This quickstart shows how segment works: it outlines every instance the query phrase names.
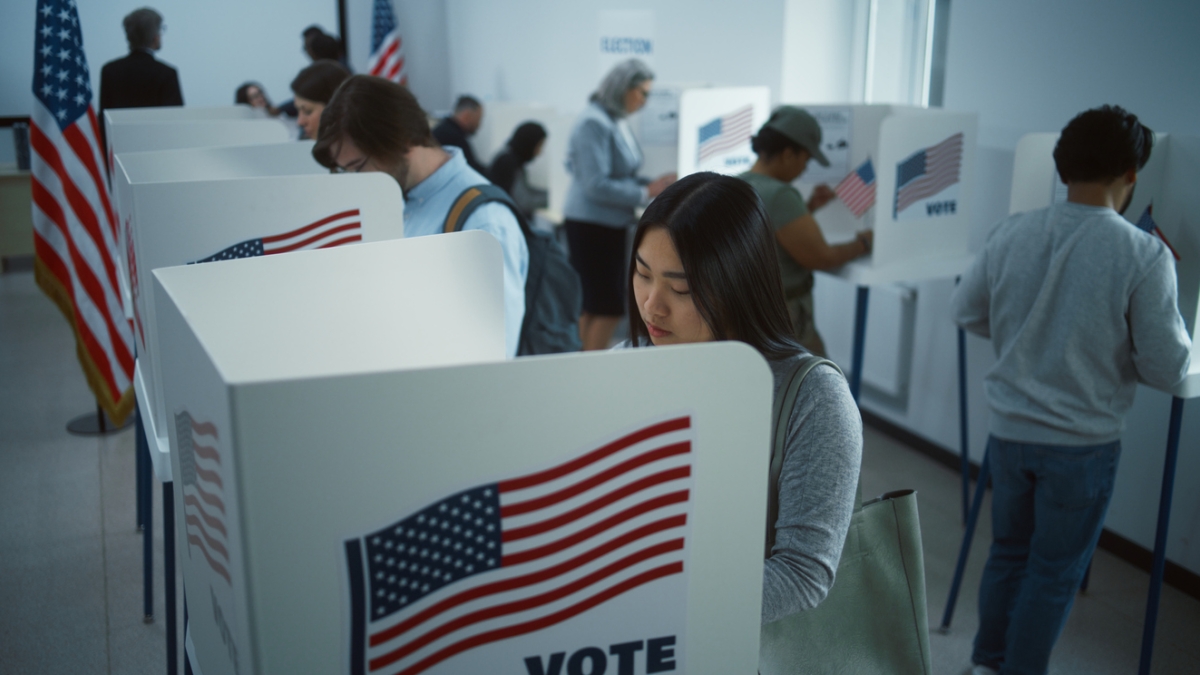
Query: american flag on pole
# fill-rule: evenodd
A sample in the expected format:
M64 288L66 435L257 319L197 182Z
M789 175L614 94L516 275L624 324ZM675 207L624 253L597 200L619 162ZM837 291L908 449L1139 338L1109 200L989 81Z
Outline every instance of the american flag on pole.
M276 254L302 250L329 248L362 241L360 210L352 209L332 215L294 230L275 235L246 240L195 262L201 263Z
M875 173L873 168L872 161L868 158L864 163L850 173L834 187L834 191L856 217L860 217L875 203L876 191Z
M688 416L659 420L550 468L453 493L381 529L345 542L351 610L350 673L419 673L473 648L541 631L659 579L682 574L687 557L685 537L690 504L692 427ZM658 603L671 600L657 595Z
M935 145L918 151L897 165L896 197L893 215L897 214L917 202L937 194L959 182L963 153L964 135L960 132Z
M225 521L224 485L221 476L222 459L218 447L218 432L214 424L196 420L185 410L175 415L177 448L179 453L180 473L184 503L187 547L190 556L193 547L200 550L211 570L231 584L229 553L227 548L228 536Z
M118 278L117 223L106 183L98 122L92 104L89 69L83 52L80 23L74 0L38 0L37 9L33 87L34 100L30 132L32 206L36 282L68 318L76 337L77 353L91 389L102 409L119 425L135 406L132 382L134 366L132 330L124 313Z
M407 72L402 40L399 33L391 0L374 0L372 18L372 35L371 50L368 66L368 73L405 85L407 84Z
M748 105L729 114L712 120L699 128L698 135L697 163L703 162L712 157L730 151L750 141L753 131L753 107Z
M1159 238L1169 249L1176 260L1181 260L1179 254L1163 233L1153 218L1152 213L1153 204L1149 204L1135 224L1135 226L1142 230Z

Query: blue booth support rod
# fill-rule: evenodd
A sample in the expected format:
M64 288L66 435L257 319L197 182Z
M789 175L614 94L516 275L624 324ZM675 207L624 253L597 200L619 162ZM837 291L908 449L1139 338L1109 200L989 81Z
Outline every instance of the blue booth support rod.
M1149 675L1154 645L1157 617L1165 567L1167 539L1178 455L1184 398L1173 397L1168 433L1153 560L1141 649L1139 675Z
M867 313L870 290L868 286L859 285L857 289L856 300L854 338L853 342L851 371L849 385L852 396L856 403L859 402L861 389L865 344L865 332L867 320Z

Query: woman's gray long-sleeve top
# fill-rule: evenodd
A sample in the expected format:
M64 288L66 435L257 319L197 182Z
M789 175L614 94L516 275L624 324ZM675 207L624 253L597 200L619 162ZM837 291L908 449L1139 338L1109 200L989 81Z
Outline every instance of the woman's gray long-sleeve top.
M784 457L779 482L779 512L775 527L775 543L764 565L762 623L766 624L800 611L814 608L826 597L832 585L851 519L858 482L862 449L862 424L860 414L842 374L827 366L818 366L809 373L800 388L788 421ZM769 362L774 376L776 396L780 395L790 365L797 356Z
M566 164L572 176L564 207L564 216L568 219L622 228L635 222L634 209L646 199L645 180L636 175L644 158L633 137L620 128L622 121L614 119L596 102L590 102L571 131Z

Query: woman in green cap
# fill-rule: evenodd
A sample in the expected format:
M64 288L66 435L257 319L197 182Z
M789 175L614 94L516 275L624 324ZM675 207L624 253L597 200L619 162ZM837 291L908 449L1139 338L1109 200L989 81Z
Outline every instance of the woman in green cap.
M812 214L837 196L827 185L817 185L807 203L791 183L803 173L810 159L816 159L823 167L830 164L820 149L821 131L817 121L805 110L792 106L782 106L776 109L751 142L758 159L750 170L739 176L753 187L764 204L774 231L777 255L780 265L787 306L795 335L802 345L815 355L826 356L824 345L813 324L813 270L831 270L870 252L874 234L869 230L860 231L855 240L837 245L828 245Z

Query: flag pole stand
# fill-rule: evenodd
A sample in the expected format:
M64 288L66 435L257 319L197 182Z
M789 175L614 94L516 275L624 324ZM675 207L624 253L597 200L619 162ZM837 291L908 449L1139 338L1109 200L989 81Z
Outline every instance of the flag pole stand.
M95 412L81 415L70 420L66 426L68 432L74 435L87 436L101 436L115 434L133 425L133 415L128 416L121 425L114 424L103 411L98 404Z

